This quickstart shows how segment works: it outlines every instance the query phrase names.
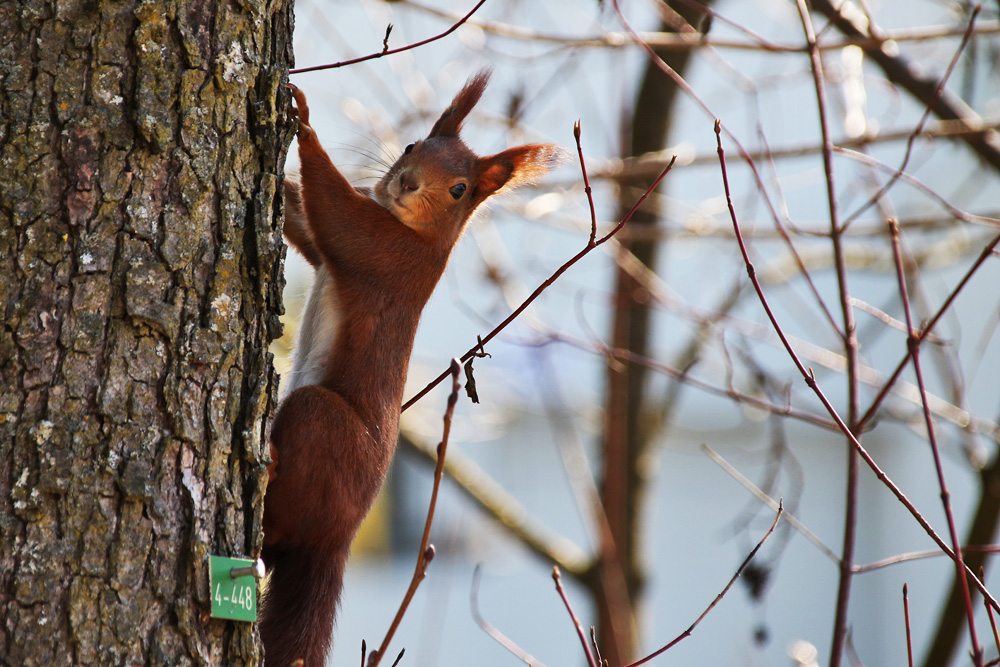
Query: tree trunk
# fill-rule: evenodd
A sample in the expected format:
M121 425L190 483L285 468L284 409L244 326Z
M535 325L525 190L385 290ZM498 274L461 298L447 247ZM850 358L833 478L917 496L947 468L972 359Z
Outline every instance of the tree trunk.
M645 397L646 368L638 365L614 364L608 366L601 498L614 546L603 548L601 569L609 567L608 560L614 558L624 573L629 609L624 610L612 600L611 577L602 577L597 596L602 655L612 664L623 664L635 658L638 645L636 617L645 580L639 540L639 530L645 473L640 469L643 455L657 429L651 428L647 416L650 410ZM646 65L633 111L622 130L627 142L626 158L664 149L670 128L671 110L678 88L656 64L650 61ZM628 272L619 267L615 276L612 331L612 347L628 350L640 356L648 356L650 310L646 291ZM688 4L665 2L659 7L663 17L658 30L664 32L692 32L694 25L704 25L703 14ZM644 239L639 235L621 240L622 251L631 253L646 266L655 271L658 251L657 240ZM653 198L649 199L634 215L628 224L631 229L654 229L662 215ZM622 182L620 190L619 217L624 217L649 184L637 180ZM673 70L683 75L692 51L661 49L658 54ZM700 0L700 4L708 5L712 0Z
M281 169L290 134L282 78L291 59L291 3L259 2L65 0L0 4L0 180L0 307L4 308L0 342L0 663L19 665L122 665L253 664L261 657L251 624L210 619L207 555L252 556L260 551L266 420L274 408L276 382L266 345L278 333L283 245L280 238Z

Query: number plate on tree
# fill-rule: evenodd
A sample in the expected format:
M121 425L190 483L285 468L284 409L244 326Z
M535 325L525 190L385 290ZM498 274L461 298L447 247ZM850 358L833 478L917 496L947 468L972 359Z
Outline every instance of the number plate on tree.
M257 580L252 572L257 566L255 560L213 556L209 556L210 568L211 617L252 622L257 620L256 598Z

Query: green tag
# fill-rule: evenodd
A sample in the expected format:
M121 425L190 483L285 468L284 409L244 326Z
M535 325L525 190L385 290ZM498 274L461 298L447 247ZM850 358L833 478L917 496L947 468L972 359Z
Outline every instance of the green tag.
M209 555L210 570L211 617L252 622L257 620L256 602L257 580L253 572L261 566L255 560L222 557ZM237 569L236 576L232 576L234 569Z

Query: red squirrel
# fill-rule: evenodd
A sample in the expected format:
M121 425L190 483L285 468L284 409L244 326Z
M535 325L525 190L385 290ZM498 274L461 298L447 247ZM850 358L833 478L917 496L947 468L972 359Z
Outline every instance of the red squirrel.
M433 126L427 138L409 145L371 192L353 188L333 164L310 126L305 93L292 87L297 113L301 184L285 180L286 212L284 235L315 269L316 276L304 310L287 391L277 410L270 437L272 459L264 502L262 557L270 573L263 601L260 633L264 646L266 667L287 667L301 659L304 667L324 667L351 541L379 491L395 451L407 366L420 314L443 272L452 249L476 208L496 192L536 178L557 159L558 149L550 145L525 145L480 158L458 137L463 122L482 95L491 74L484 70L470 79Z

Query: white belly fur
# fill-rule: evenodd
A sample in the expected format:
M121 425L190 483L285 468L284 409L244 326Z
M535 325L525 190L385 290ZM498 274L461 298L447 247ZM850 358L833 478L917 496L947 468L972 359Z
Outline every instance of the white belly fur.
M287 380L286 395L299 387L319 383L325 374L329 354L339 329L341 314L338 305L334 279L323 265L316 269L314 281L309 293L302 316L293 357L292 369Z

